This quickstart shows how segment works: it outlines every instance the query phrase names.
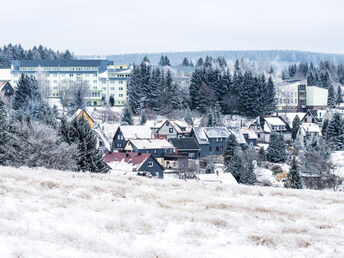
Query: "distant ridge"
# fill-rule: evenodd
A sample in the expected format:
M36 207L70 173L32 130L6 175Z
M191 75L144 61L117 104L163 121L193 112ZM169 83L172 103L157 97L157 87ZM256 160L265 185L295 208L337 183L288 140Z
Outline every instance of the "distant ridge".
M196 51L174 52L148 53L142 53L122 54L102 56L92 55L81 55L76 57L89 59L100 58L105 58L112 60L116 63L124 63L128 64L141 62L144 56L148 57L153 65L155 65L159 62L161 55L167 55L170 60L172 65L177 65L181 63L184 57L186 57L195 63L200 57L204 58L207 56L217 57L222 56L228 60L243 59L248 59L252 61L273 61L289 63L305 62L317 64L321 61L329 61L337 63L344 63L344 54L334 54L292 50L239 50L241 51L233 50L224 51L218 50L212 51Z

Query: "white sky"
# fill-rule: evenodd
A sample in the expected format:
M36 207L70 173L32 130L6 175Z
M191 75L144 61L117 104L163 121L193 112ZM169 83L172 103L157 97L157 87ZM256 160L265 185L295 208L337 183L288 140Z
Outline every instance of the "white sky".
M245 50L268 49L288 49L335 53L344 53L344 0L338 0L156 0L95 0L2 0L0 5L1 13L1 30L0 45L11 43L20 43L26 48L41 44L51 48L63 50L69 48L76 54L108 54L156 52L212 50Z

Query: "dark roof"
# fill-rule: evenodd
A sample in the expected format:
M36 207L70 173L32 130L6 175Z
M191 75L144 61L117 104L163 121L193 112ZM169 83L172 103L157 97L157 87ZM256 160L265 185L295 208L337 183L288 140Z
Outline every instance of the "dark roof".
M199 150L200 148L197 143L196 140L192 137L187 137L183 138L171 138L170 140L173 145L179 150Z
M59 67L57 66L66 67L96 67L105 65L109 64L107 60L18 60L14 60L13 62L17 64L21 67L35 67L39 66L46 67Z

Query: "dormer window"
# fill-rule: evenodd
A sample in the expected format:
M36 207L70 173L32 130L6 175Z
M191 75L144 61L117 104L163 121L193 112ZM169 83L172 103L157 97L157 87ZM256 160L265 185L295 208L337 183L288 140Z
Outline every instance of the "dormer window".
M166 125L167 126L169 126L169 122L167 120Z

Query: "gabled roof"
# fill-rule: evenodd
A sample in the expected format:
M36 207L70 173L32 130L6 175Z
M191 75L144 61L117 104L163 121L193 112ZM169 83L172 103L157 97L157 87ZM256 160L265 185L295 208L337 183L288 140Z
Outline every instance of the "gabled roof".
M242 134L246 134L248 135L248 139L258 139L257 135L256 134L252 128L242 128L241 131Z
M284 126L286 125L284 121L278 117L264 117L265 121L269 123L270 125L277 126Z
M137 139L152 138L152 134L151 130L149 126L142 126L126 125L124 126L119 126L115 134L117 134L117 133L119 129L122 133L125 140L133 139Z
M204 132L208 138L227 138L229 137L230 133L226 127L203 127Z
M93 130L99 138L103 141L104 145L108 152L109 151L111 150L111 146L107 139L101 130L97 128L98 129L92 128Z
M209 144L208 138L207 137L203 129L204 128L198 127L197 128L193 128L193 131L196 137L198 144Z
M200 148L196 141L193 137L186 137L184 138L171 138L170 140L173 145L179 150L199 150Z
M312 133L317 133L321 135L321 130L318 124L314 123L302 123L300 126L299 130L301 130L301 132L304 136L307 132Z
M158 132L166 123L167 122L175 129L177 133L184 134L190 134L192 130L192 127L184 120L166 120L159 129Z
M93 122L94 124L95 122L91 115L84 109L79 109L70 117L69 121L71 121L75 119L77 117L78 117L81 112L85 112L88 116Z
M131 153L113 152L107 152L104 157L104 161L111 166L111 163L119 163L124 162L132 165L133 170L138 170L151 155L152 154L146 153L140 153L142 154L136 153ZM157 162L160 166L159 162Z
M326 112L326 110L308 110L307 112L301 120L303 120L309 113L316 121L317 122L321 122L323 117Z
M297 115L301 121L306 114L305 112L288 112L286 113L279 113L280 116L285 118L285 120L289 125L292 129L293 123L293 121Z
M146 149L174 149L174 146L169 142L165 139L130 139L129 142L139 150Z
M235 136L238 143L241 144L246 144L246 141L244 137L241 132L240 128L238 127L230 126L232 127L228 127L228 129L230 132L231 133Z
M1 92L6 85L7 85L13 89L14 90L10 82L8 81L0 81L0 90Z

